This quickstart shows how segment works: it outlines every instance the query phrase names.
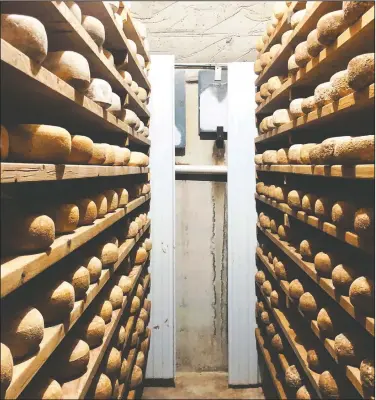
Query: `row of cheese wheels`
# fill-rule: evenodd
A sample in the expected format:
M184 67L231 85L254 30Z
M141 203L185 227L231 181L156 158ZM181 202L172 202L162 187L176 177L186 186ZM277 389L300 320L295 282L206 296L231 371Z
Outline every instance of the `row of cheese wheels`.
M75 305L75 302L84 298L90 286L98 283L103 268L110 268L117 260L118 254L117 239L113 240L99 245L94 256L89 256L82 260L81 264L71 268L65 279L60 279L44 294L36 300L35 307L29 306L6 317L2 330L2 345L8 349L11 357L2 358L2 368L6 373L1 380L1 389L4 393L11 382L12 376L13 364L22 362L25 357L35 354L39 351L39 346L43 339L46 327L66 322ZM105 327L112 319L114 310L121 308L124 296L128 295L134 284L134 280L138 273L142 263L146 262L151 248L151 239L146 239L137 250L134 262L135 266L128 276L122 270L116 277L111 288L107 288L104 293L104 300L99 303L96 311L98 316L79 330L82 337L90 348L98 347L102 343ZM139 297L134 297L131 310L133 314L139 310ZM136 295L142 298L143 292L142 285L138 285ZM68 371L61 371L60 374L71 374L68 367Z
M375 53L366 53L355 57L349 62L346 70L339 71L332 76L329 82L325 82L320 84L315 88L314 95L304 98L298 98L291 101L288 109L278 109L270 116L264 118L261 122L259 128L260 133L265 133L297 119L302 116L306 115L315 110L346 96L354 91L360 91L374 82L375 64ZM261 85L260 92L256 94L256 102L260 104L282 86L287 78L277 76L269 79L269 81Z
M370 207L360 207L354 202L347 200L338 200L329 196L320 196L313 193L306 193L301 190L293 190L284 186L266 185L262 182L256 183L256 192L280 203L287 203L289 207L296 211L302 210L309 215L314 215L322 221L329 221L335 224L338 228L354 231L360 236L371 237L374 233L374 210Z
M43 251L48 249L56 239L56 234L66 234L74 231L77 227L82 226L91 225L99 218L103 218L109 213L116 211L117 209L126 207L129 197L128 190L124 188L117 188L113 190L106 190L102 193L97 193L85 198L79 199L74 203L65 203L52 205L43 210L43 214L25 214L17 207L8 210L2 219L2 231L3 235L2 250L5 254L9 254L30 253ZM141 196L150 192L150 184L139 184L129 189L132 197L136 198ZM148 219L146 214L142 214L138 222L144 225Z
M149 163L149 158L146 154L139 152L131 152L128 148L104 143L95 143L88 137L81 135L72 135L65 129L61 127L48 125L24 124L5 127L1 124L1 144L0 148L1 160L9 160L17 162L26 162L64 164L76 164L130 166L146 167Z
M366 136L353 137L347 136L330 138L326 139L320 144L315 143L297 144L292 145L288 148L282 148L278 150L266 150L264 153L255 155L255 163L258 165L287 165L291 164L308 165L331 165L335 164L344 165L369 164L373 164L375 160L375 135L368 135Z

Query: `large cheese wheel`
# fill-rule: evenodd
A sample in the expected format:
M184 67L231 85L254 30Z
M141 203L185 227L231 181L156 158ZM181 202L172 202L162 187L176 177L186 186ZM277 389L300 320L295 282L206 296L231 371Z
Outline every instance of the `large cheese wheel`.
M105 332L105 321L99 316L95 315L87 325L83 329L83 338L88 344L91 349L100 346L102 342Z
M339 35L347 28L347 24L344 18L344 14L343 10L338 10L326 14L320 18L317 24L317 38L320 43L327 46L334 42Z
M294 144L289 148L288 155L288 159L290 164L302 164L300 156L302 146L304 145L300 144Z
M288 193L288 189L284 187L282 187L276 186L274 190L274 198L279 202L286 202L287 200Z
M316 318L317 312L318 312L316 300L312 294L308 292L305 292L299 299L299 308L307 318L312 319Z
M88 162L88 164L101 165L105 162L106 158L106 148L105 144L95 143L93 145L93 150L92 155Z
M82 19L82 14L81 10L79 6L76 2L72 1L66 1L65 3L70 10L81 25Z
M72 271L69 276L68 279L72 285L74 289L75 293L75 299L78 300L85 298L86 292L89 288L90 284L90 276L89 272L85 267L81 266L79 266Z
M97 249L96 256L101 260L102 264L102 266L107 268L118 260L118 248L115 244L111 243L107 243L100 245Z
M273 12L274 16L279 20L283 18L284 14L287 12L288 8L286 4L282 2L278 1L274 4Z
M311 261L313 261L315 255L317 251L318 244L316 241L309 239L305 239L300 243L299 248L299 252L304 260Z
M95 201L91 199L85 198L84 199L80 199L76 202L79 209L79 225L91 225L96 219L98 215L98 210Z
M273 121L274 125L278 127L284 124L288 123L292 120L288 109L279 109L273 112Z
M299 372L296 367L295 365L291 365L286 369L285 374L285 380L287 385L291 388L297 389L298 388L303 385L302 384L302 379Z
M273 116L269 116L267 117L266 118L266 126L268 131L270 131L274 129L275 127L274 123Z
M277 151L277 164L285 165L289 163L288 160L288 149L286 148L282 148Z
M355 306L356 310L360 312L370 316L374 314L374 282L370 278L362 276L354 280L350 287L349 292L350 301Z
M296 63L299 67L303 67L310 61L311 57L309 53L308 52L308 45L307 41L302 42L296 46L295 51L295 59Z
M54 74L78 90L83 91L89 87L91 78L90 69L87 59L79 53L72 51L56 51L54 52L49 52L43 63L43 66Z
M269 93L273 93L277 90L281 88L283 83L285 80L285 78L281 76L273 76L275 77L271 77L268 81L268 89Z
M315 100L315 96L310 96L302 100L302 102L301 107L304 114L308 114L313 111L317 108L317 105Z
M9 135L8 130L4 127L6 126L1 125L1 133L0 152L0 159L4 161L7 159L9 152Z
M297 390L296 395L296 399L299 400L310 400L314 398L307 389L305 385L303 385Z
M107 190L103 192L103 194L107 200L107 212L112 212L116 210L118 208L119 204L119 198L117 193L113 190Z
M321 162L319 163L324 164L332 164L336 162L335 151L335 149L342 143L346 143L352 138L348 136L342 136L344 137L339 137L329 138L323 141L319 147L318 156ZM310 157L312 158L312 153L310 153ZM316 148L311 149L315 151Z
M306 9L302 9L294 13L291 17L290 24L293 29L299 25L299 24L304 18L306 14Z
M374 391L375 385L375 369L374 360L372 359L365 359L361 362L360 367L360 379L363 387L369 390L370 390Z
M128 239L132 238L136 236L139 230L138 224L134 221L131 221L127 230L126 238Z
M91 198L94 202L96 206L97 210L97 218L102 218L107 214L108 210L108 206L107 197L103 194L99 193L101 194L92 195Z
M31 16L12 14L1 14L1 38L3 39L18 49L29 57L34 61L41 64L47 55L48 43L47 34L44 25L37 19Z
M330 371L324 371L320 376L318 384L320 392L322 396L322 398L333 399L340 399L340 393L336 379L333 376Z
M308 34L307 39L307 50L308 54L312 57L316 57L322 51L325 46L321 44L318 40L318 39L317 29L314 29Z
M147 252L144 248L140 247L139 247L136 254L135 261L134 261L136 265L138 265L144 263L147 259L148 258L148 254Z
M128 205L129 198L128 191L124 188L119 188L115 189L116 194L117 192L118 198L118 207L124 207L127 203Z
M107 165L113 165L115 161L115 151L113 146L105 143L106 144L102 144L106 149L106 158L104 163L102 164Z
M145 363L145 356L143 352L141 351L140 350L137 354L136 361L136 366L137 366L142 369L144 367Z
M94 101L104 108L106 109L110 107L112 103L112 89L109 83L103 79L95 78L91 78L90 84L85 93L86 96Z
M82 20L82 25L100 49L102 47L105 40L105 28L101 21L96 18L92 16L83 15Z
M97 400L107 400L111 398L113 390L112 385L112 383L109 377L103 373L101 373L98 379L95 384L93 391L93 398Z
M290 114L292 119L296 119L304 114L302 110L302 103L304 99L302 98L291 100L289 108Z
M108 351L103 360L104 369L104 373L111 378L111 377L115 377L119 372L121 367L121 362L122 360L120 351L114 347L112 347L109 352Z
M350 87L354 90L359 91L363 89L367 86L374 82L375 68L375 53L367 53L355 57L350 61L347 68L348 72L348 82Z
M143 378L143 374L141 368L136 365L135 365L132 371L132 373L130 383L130 388L133 389L134 389L142 383Z
M112 145L113 149L114 149L115 157L114 165L116 166L120 166L124 164L124 155L122 151L120 146L114 145Z
M113 309L114 310L118 309L122 307L123 299L123 292L121 288L119 286L115 285L110 291L109 293L109 297L108 299L112 305Z
M298 300L304 294L304 290L303 286L299 280L298 279L294 279L294 280L290 282L289 287L289 294L293 299Z
M263 164L262 155L263 154L256 154L254 160L256 165L261 165Z
M334 338L336 329L338 325L338 322L333 311L327 308L322 308L319 312L317 316L317 322L320 332L320 333L323 337Z
M32 393L32 398L43 400L51 400L55 399L58 400L63 399L63 391L61 385L57 381L52 378L47 378L46 380L42 379L35 384L32 388L31 395Z
M68 160L69 163L87 164L91 158L93 154L93 148L94 144L92 140L86 136L76 135L72 135L72 145L70 154Z
M362 349L361 343L358 338L356 334L348 332L339 334L335 337L334 346L335 352L339 362L345 365L350 365L358 368L362 357L362 352L364 355L364 349Z
M321 84L320 84L316 87L314 92L315 102L317 106L317 107L321 108L322 107L326 104L331 103L334 99L335 93L333 88L330 82L326 82Z
M264 52L260 57L260 63L262 68L264 68L269 64L271 60L271 56L270 52Z
M132 77L130 73L127 71L119 69L119 73L124 80L126 84L131 85L132 81ZM127 54L127 59L125 60L128 60L128 56ZM128 63L128 62L129 61L125 62Z
M56 233L66 233L73 232L77 228L79 221L79 208L74 204L61 204L59 205L54 205L50 207L46 210L46 214L53 219L55 225L55 229Z
M317 145L314 143L309 143L302 145L300 152L300 158L301 164L311 164L310 155L310 153L311 149L315 147Z
M104 320L106 324L110 322L112 318L113 308L112 309L112 305L109 300L104 300L99 304L97 309L98 315L99 316Z
M127 109L125 109L125 114L123 118L122 118L126 124L133 128L137 125L138 118L136 114L131 110Z
M44 320L42 315L36 308L28 307L21 311L13 314L2 324L1 341L9 348L14 359L19 359L24 357L37 351L44 335Z
M131 153L129 149L124 147L122 147L120 148L123 155L123 164L126 165L127 165L130 159Z
M261 65L261 61L262 60L258 59L256 61L255 59L254 67L254 71L256 75L258 75L263 71L263 67Z
M270 50L270 54L272 58L275 58L279 52L282 47L282 45L280 44L276 44L272 46L271 46Z
M352 90L349 85L348 76L348 72L347 70L343 70L336 73L331 77L330 82L332 89L332 97L334 101L338 100L342 97L346 96L352 92Z
M5 393L10 384L12 380L13 374L13 358L10 350L5 344L1 343L0 353L1 359L0 378L1 376L0 384L2 399L3 397L3 393Z
M345 295L348 295L350 287L352 283L357 277L357 275L354 269L347 265L339 264L333 269L331 277L334 286L337 291Z
M129 166L140 166L145 167L149 165L149 157L143 153L139 152L133 152L132 150L130 159L128 163Z
M138 92L138 84L134 81L133 80L131 84L130 87L131 85L131 89L137 96Z
M266 150L263 154L263 163L266 164L270 165L273 164L277 164L277 151L275 150Z
M132 300L131 307L130 311L133 316L140 308L141 302L140 304L140 299L136 296L134 296Z
M338 201L332 206L331 217L332 221L338 226L342 228L351 228L353 227L356 210L356 206L352 203L347 201Z
M152 247L152 240L150 238L146 238L142 245L147 251L151 251Z
M15 161L28 162L26 161L37 162L65 163L68 160L72 144L71 137L68 131L62 128L56 126L46 125L26 124L28 125L20 125L9 127L9 156Z
M293 30L289 30L284 33L283 34L281 37L281 42L282 46L284 46L289 42L290 38L293 33Z
M331 212L334 202L331 198L324 196L322 196L317 199L315 203L315 215L321 219L330 219L331 215Z
M294 54L290 56L288 60L288 69L289 73L294 74L299 70L299 66L296 62L295 54Z
M111 104L109 108L106 110L111 112L115 115L116 115L120 112L121 112L122 107L120 98L116 93L112 92L111 99Z
M90 357L90 350L89 345L84 341L79 339L75 339L67 343L65 342L62 348L60 348L58 362L56 365L56 369L55 374L58 379L63 381L72 380L73 378L77 378L85 373Z
M115 345L117 349L122 350L123 347L126 339L126 331L124 327L122 326L120 326L118 333L116 337Z
M51 325L56 323L61 322L68 318L70 314L74 307L75 297L75 292L74 288L72 284L65 281L60 281L54 285L54 287L41 296L37 306L43 317L46 325Z
M148 97L147 91L144 88L140 87L139 86L139 90L137 96L140 100L142 102L146 102L146 101Z
M119 378L118 378L121 383L125 381L126 378L129 371L130 365L128 362L126 358L124 358L122 362L120 371Z
M343 6L344 18L347 24L351 25L363 14L370 8L375 5L374 1L344 1L342 2Z

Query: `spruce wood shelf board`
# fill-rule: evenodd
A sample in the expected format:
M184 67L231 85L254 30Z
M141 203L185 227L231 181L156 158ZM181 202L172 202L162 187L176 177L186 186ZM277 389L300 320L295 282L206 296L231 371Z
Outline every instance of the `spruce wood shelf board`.
M46 124L65 126L68 130L73 128L72 133L76 130L83 130L87 132L100 130L103 134L104 141L107 134L112 134L128 136L130 140L143 145L150 145L150 141L142 135L132 130L128 125L76 90L71 86L43 67L34 62L27 56L1 38L1 59L2 77L8 77L1 80L1 94L8 99L7 103L2 105L2 113L5 125L17 109L23 109L23 114L17 113L17 121L21 118L21 123L25 121L29 123L42 121Z
M256 328L255 331L256 339L270 374L274 386L280 400L288 399L282 382L278 379L278 375L272 360L269 352L264 346L264 340L260 332L259 328Z
M323 221L316 217L308 214L301 210L297 211L290 208L287 204L278 202L262 195L255 194L256 199L297 219L333 237L351 245L352 246L363 250L370 255L374 254L374 243L370 240L366 240L362 238L354 232L346 231L339 228L335 225L331 223Z
M146 174L150 172L149 168L141 167L115 166L89 165L77 165L55 164L21 163L5 162L1 162L1 184L9 183L32 182L53 181L102 177L119 176L142 174Z
M128 52L129 57L127 70L131 74L133 79L139 86L143 87L148 91L150 91L150 83L147 77L139 63L135 53L131 50L126 36L123 31L116 25L111 7L109 4L104 1L96 1L94 2L80 2L80 7L83 13L97 18L102 22L105 27L106 33L106 38L104 47L111 51L112 50L118 50Z
M35 2L21 1L13 2L7 1L2 3L2 12L29 15L38 19L42 22L46 29L48 37L48 51L71 50L83 55L88 60L92 77L100 78L106 80L111 86L114 92L118 94L123 100L127 97L126 105L135 112L140 117L145 117L149 118L150 114L147 109L130 87L122 78L114 65L109 62L103 53L83 27L75 17L63 1L39 1Z
M289 103L289 98L291 89L303 86L310 86L313 90L318 84L329 80L332 75L338 71L346 69L348 62L354 57L360 54L374 51L374 32L375 26L374 19L375 9L373 7L364 14L351 26L344 31L336 40L332 45L323 49L319 55L309 61L305 67L299 69L297 73L289 78L283 85L263 102L256 110L256 114L270 114L279 108L286 108ZM272 65L279 60L284 49L281 49L280 53L267 69L273 69ZM340 5L340 2L329 2L323 1L319 3L325 3L320 7L325 7L332 3L336 3ZM294 52L294 46L288 50ZM285 64L287 75L287 58ZM280 71L274 75L281 75ZM256 81L257 86L260 83Z
M151 198L151 193L129 202L124 208L117 209L115 212L109 213L102 219L98 219L91 225L78 227L74 233L59 236L50 247L48 251L35 254L3 258L1 261L1 298L12 292L43 271L92 239L108 228Z
M359 92L354 92L342 98L335 102L330 103L319 109L317 109L306 115L302 116L297 119L283 125L255 138L255 143L264 143L272 139L275 140L286 136L290 133L298 129L303 128L319 127L329 121L343 117L345 115L349 115L352 113L366 109L374 110L375 97L375 85L373 84ZM312 131L312 136L314 137L316 131Z
M274 234L258 225L258 228L287 256L317 284L324 291L334 300L371 335L374 336L375 333L374 318L365 316L361 314L357 313L348 296L339 295L336 291L331 279L325 278L321 278L316 271L313 263L301 260L302 258L295 248L288 243L279 239L278 235ZM264 260L258 252L259 256L265 264ZM273 275L276 279L274 272Z
M362 164L360 165L347 166L345 165L256 165L256 171L265 172L270 172L285 173L301 175L309 175L340 178L359 179L375 179L375 166L372 164Z

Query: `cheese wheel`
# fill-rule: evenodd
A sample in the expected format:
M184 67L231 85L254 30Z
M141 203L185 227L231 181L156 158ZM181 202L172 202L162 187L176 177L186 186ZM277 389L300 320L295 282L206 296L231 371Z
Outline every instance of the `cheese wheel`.
M105 332L105 321L99 316L95 315L91 320L88 325L83 328L83 338L87 343L91 349L95 348L101 345Z
M96 18L92 16L84 15L82 18L82 25L83 27L100 49L102 47L105 41L105 28L101 21Z
M139 54L136 54L136 58L137 58L139 65L140 63L141 68L144 68L145 66L145 60L143 56Z
M336 380L329 371L324 371L320 376L318 384L320 392L323 398L332 399L340 399L340 392Z
M280 261L278 261L275 265L275 269L274 267L275 273L276 275L279 280L288 280L288 275L286 267L284 263Z
M263 302L261 301L257 302L256 303L256 309L258 316L261 316L261 314L264 310L265 312L265 306Z
M278 187L278 185L275 189L274 194L274 198L279 202L285 202L287 201L288 193L288 189L283 187Z
M277 151L277 164L285 165L289 163L288 160L288 149L286 148L282 148Z
M301 209L302 207L302 202L303 192L299 190L293 190L288 193L288 195L287 202L290 207L296 209Z
M266 164L270 165L273 164L277 164L277 151L275 150L268 150L263 153L263 163Z
M139 230L138 224L134 221L130 222L127 232L126 237L128 239L132 238L136 236Z
M332 98L336 101L345 96L353 92L349 85L348 76L348 72L347 70L343 70L336 73L331 77L330 82L332 89Z
M312 294L308 292L305 292L299 299L299 308L307 318L312 319L316 318L316 317L318 310L316 301Z
M106 400L111 398L113 390L112 387L112 383L109 377L103 373L101 373L98 379L95 384L93 391L93 398L95 399L102 400Z
M272 58L275 58L280 51L282 47L282 45L280 44L276 44L272 46L271 46L270 50L270 54Z
M350 287L349 292L350 301L356 309L358 311L365 314L370 316L374 314L374 282L370 279L366 277L362 276L354 280ZM14 357L13 350L12 352Z
M325 197L320 197L316 200L315 205L315 215L321 219L330 219L331 215L331 212L334 202L332 199Z
M74 289L75 293L75 300L80 300L84 298L86 294L86 292L89 288L90 284L90 276L89 272L85 267L81 266L80 266L72 272L69 276L68 279L70 283L71 283Z
M123 299L123 292L121 288L119 286L115 285L110 291L108 300L109 300L112 305L113 309L114 310L118 309L122 307Z
M148 96L147 92L144 88L140 87L139 88L137 96L140 100L140 101L144 103L147 100Z
M309 214L314 214L315 206L315 204L318 198L319 197L314 194L309 194L306 194L302 197L301 206L304 211Z
M134 261L136 265L142 264L143 263L147 260L148 256L148 252L144 249L145 248L139 247L136 254L135 261Z
M140 299L136 296L134 296L132 300L130 312L131 312L131 315L134 315L140 308Z
M297 390L296 395L296 399L299 400L310 400L314 398L309 392L306 387L307 386L303 385Z
M342 228L351 228L353 227L356 210L355 205L349 202L345 201L338 201L332 206L331 217L333 223Z
M293 29L298 26L301 21L303 21L304 18L306 14L306 9L302 9L294 13L291 17L290 24Z
M368 135L366 136L361 136L342 141L335 146L334 155L335 161L348 165L357 164L373 164L375 160L375 135Z
M287 12L288 8L285 3L277 1L277 2L274 3L273 13L275 17L279 20L283 18L284 14Z
M96 204L94 200L86 198L82 199L77 200L77 205L79 209L79 224L80 226L85 225L91 225L96 219L98 215L98 212Z
M307 41L302 42L296 46L295 51L295 59L296 63L299 67L303 67L310 61L311 57L309 53L308 52L308 45Z
M264 294L264 295L269 297L273 289L271 284L270 281L267 280L262 284L261 289Z
M263 182L258 182L256 185L256 192L259 194L263 194L264 192L264 186L265 186Z
M128 71L120 70L118 71L121 76L124 80L126 84L131 85L132 81L132 77L130 73ZM128 59L128 54L127 56L127 61ZM128 61L127 62L128 64Z
M268 131L270 131L274 129L275 128L273 120L273 117L272 116L268 116L267 118L266 116L266 124Z
M1 133L0 152L0 158L3 162L4 161L8 158L9 150L9 137L8 130L4 127L6 126L1 125Z
M77 228L79 221L79 208L74 204L61 204L59 205L55 205L51 206L46 210L46 214L53 219L55 226L55 233L66 233L73 232Z
M128 276L124 275L122 275L116 280L115 281L116 285L117 285L121 288L124 295L125 295L129 294L133 287L133 283L132 279Z
M124 188L119 188L115 189L116 194L117 193L119 201L118 207L124 207L127 203L128 205L129 198L128 191Z
M258 59L256 61L255 59L254 66L254 71L256 75L258 75L263 71L263 67L261 65L261 61L262 60Z
M97 194L91 196L91 200L95 203L97 210L97 218L102 218L107 214L108 210L108 206L107 197L103 194Z
M137 332L134 332L132 335L130 346L131 349L136 348L138 341L138 336Z
M152 240L150 238L146 238L142 245L143 249L144 247L148 252L151 251L152 247Z
M147 311L143 308L140 311L139 318L141 318L144 322L146 325L149 319L149 315Z
M268 36L272 36L273 32L274 34L275 28L272 23L268 23L267 26L266 31Z
M280 225L279 225L277 233L281 240L288 241L291 239L291 231L289 227L288 226Z
M322 107L326 104L331 103L334 99L335 93L333 88L330 82L326 82L321 84L320 84L316 87L314 92L315 102L317 106L317 107L321 108Z
M265 215L261 215L259 218L260 223L261 227L266 228L264 229L269 229L270 227L270 221L269 217Z
M315 255L317 251L317 248L319 244L317 241L312 240L308 240L304 239L306 240L301 241L299 248L299 252L304 260L311 261L313 261Z
M89 138L84 136L78 135L73 135L72 140L71 151L68 158L68 162L70 163L87 164L91 158L93 154L93 149L94 145L93 141Z
M112 399L117 399L119 398L120 388L120 384L118 379L116 379L113 385Z
M266 333L267 333L268 337L272 339L276 334L276 330L274 324L270 323L272 324L267 325L265 329Z
M132 91L137 95L138 93L138 84L134 81L133 80L130 86Z
M371 208L361 208L356 211L354 221L354 231L360 235L367 235L372 236L374 231L374 210Z
M361 16L363 14L370 8L374 5L374 1L343 1L342 3L343 5L344 19L348 25L351 25L358 20Z
M66 1L65 3L75 17L79 22L81 25L82 19L82 14L81 10L79 6L76 2L72 1Z
M1 343L0 351L1 361L1 366L0 370L1 376L0 384L1 392L2 397L3 397L12 380L13 374L13 359L10 350L5 344Z
M121 383L124 382L128 374L130 366L126 358L125 357L122 361L119 377L118 378Z
M263 163L262 156L262 154L256 154L254 159L255 163L255 164L260 165L264 164Z
M91 78L90 84L85 93L86 96L107 110L111 106L112 102L112 89L109 83L103 79L95 78Z
M111 243L106 243L101 245L97 248L96 255L101 261L102 262L102 266L105 268L112 264L116 263L118 259L118 248L115 244Z
M339 362L345 365L350 365L358 367L361 361L362 354L364 351L358 339L354 333L346 332L347 333L342 333L336 336L334 342L334 349Z
M271 24L275 27L278 25L279 21L275 16L274 13L271 17Z
M370 359L365 359L361 362L360 367L360 379L363 387L369 390L374 390L375 386L375 371L374 360Z
M302 109L302 103L304 99L302 98L291 100L289 108L290 115L292 119L296 119L305 114L303 112Z
M110 64L114 66L115 65L114 58L113 54L108 50L103 48L99 51L102 53L103 53L107 60L108 60Z
M115 162L115 148L111 145L104 143L103 146L105 146L106 150L106 158L104 163L102 164L105 165L113 165Z
M49 52L43 63L44 67L79 91L84 91L89 87L91 78L90 69L87 59L79 53L71 51L57 51L53 52Z
M299 70L299 67L297 63L296 64L295 54L294 54L290 56L288 60L288 69L289 73L294 74Z
M26 55L34 61L41 64L47 55L48 43L47 34L44 25L37 19L31 16L12 14L1 14L1 38L6 41Z
M90 164L97 165L101 165L105 162L106 158L106 147L104 144L94 143L93 144L93 150L91 158L89 159L87 163Z
M285 78L281 76L273 76L275 77L271 77L268 81L268 89L269 93L273 93L277 90L281 88L283 83L285 80Z
M262 84L260 88L260 93L261 97L266 98L269 96L270 96L271 92L269 91L268 82L267 82L263 84Z
M141 351L140 350L137 354L136 361L136 366L137 366L142 369L144 367L145 363L145 356L143 352Z
M149 129L146 125L144 128L143 134L145 137L149 137L149 132L150 134Z
M103 194L107 199L107 212L112 212L116 210L118 208L119 204L119 198L117 193L113 190L107 190L103 192Z
M301 144L294 144L289 148L288 155L288 159L290 164L302 164L302 162L300 158L301 149L303 145Z
M319 42L323 45L328 46L333 43L340 34L347 28L347 24L344 18L344 14L343 10L339 10L328 13L321 17L317 23L317 38Z
M313 111L317 108L317 105L315 100L315 96L310 96L302 100L302 102L301 107L304 114L308 114Z
M334 338L335 334L334 333L338 324L333 312L329 309L322 308L319 312L317 318L317 322L320 332L321 335L326 338Z
M120 351L114 347L113 346L110 350L105 356L103 360L104 369L104 373L111 378L116 376L119 372L121 367L122 360Z
M130 383L130 388L133 389L134 389L142 383L143 378L143 374L141 368L140 368L136 365L135 365L132 371L132 373Z
M259 52L263 49L264 45L264 43L261 37L259 37L256 39L256 43L255 46L257 51Z
M311 349L307 351L307 362L310 369L316 372L321 372L323 368L323 366L321 363L320 357L318 352L314 349Z
M266 44L269 42L269 36L265 33L262 37L263 42Z
M61 385L55 380L51 378L47 378L46 380L40 380L33 386L31 390L32 398L46 400L59 399L57 400L63 399L63 391Z
M149 157L146 155L142 153L138 152L133 152L132 150L130 159L128 163L129 166L140 166L145 167L149 165Z
M75 290L72 284L65 281L60 281L55 284L53 288L47 291L47 293L43 294L39 300L37 305L38 309L43 316L46 325L52 325L56 323L61 322L68 318L72 310L73 310L76 299L75 294Z
M143 288L144 287L140 284L138 284L136 294L137 297L142 298L144 293Z
M293 33L293 30L287 30L286 32L282 34L281 38L281 42L282 46L284 46L289 42L290 38Z
M291 365L286 369L285 374L285 380L287 385L291 388L297 389L298 388L303 385L302 384L302 379L295 365Z
M124 164L124 154L120 146L114 145L112 145L113 149L114 149L115 157L114 165L116 166L120 166Z
M137 333L140 335L142 335L143 334L145 330L145 326L144 321L140 318L139 317L136 323L136 328L135 328Z
M271 56L270 52L266 52L262 54L261 53L260 59L260 63L262 68L264 68L269 64L271 60Z
M132 52L137 53L137 47L136 43L132 40L129 39L127 40L128 44L128 49Z
M344 136L342 137L328 138L322 142L318 150L318 154L316 156L319 160L321 164L332 164L336 162L335 149L342 143L348 142L352 138L349 136ZM315 154L310 153L310 157L315 156ZM312 151L313 151L317 148L313 148Z
M120 113L122 109L121 100L119 96L116 93L112 92L111 99L111 104L109 108L107 108L107 111L111 112L116 116Z
M270 295L270 300L272 307L277 308L279 308L280 305L279 300L279 296L277 291L273 290Z
M264 324L265 325L269 325L271 323L270 318L270 316L268 312L267 311L263 311L260 316L261 320Z
M126 339L126 331L124 327L122 326L120 326L118 333L116 338L115 345L117 349L122 350L123 347Z
M317 29L314 29L308 34L307 39L307 50L308 54L312 57L314 57L318 56L321 51L322 50L323 50L325 46L321 44L318 40L318 34Z
M29 161L34 162L49 162L58 164L67 162L71 151L72 142L69 132L63 128L49 125L40 125L31 124L27 125L20 125L9 127L9 155L13 160L18 161L25 162Z
M310 155L310 151L317 145L314 143L308 143L303 145L302 146L300 152L300 163L303 164L307 165L311 164Z
M112 317L113 310L112 305L109 300L104 300L99 304L97 309L98 315L99 316L104 320L106 324L111 321Z
M356 272L350 266L342 264L338 264L333 270L331 276L332 281L333 285L337 291L345 295L348 295L350 287L352 283L357 277Z
M291 121L291 116L288 109L279 109L273 112L273 121L274 125L278 127Z
M298 279L294 279L294 280L290 282L289 287L289 294L293 299L298 300L304 294L304 290L303 286L299 280Z

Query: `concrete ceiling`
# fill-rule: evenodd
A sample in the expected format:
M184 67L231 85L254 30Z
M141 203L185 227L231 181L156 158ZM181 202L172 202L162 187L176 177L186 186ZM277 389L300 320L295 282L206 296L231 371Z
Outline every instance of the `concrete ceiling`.
M131 8L132 15L143 22L147 28L151 54L174 54L178 63L206 63L244 61L253 61L256 57L255 43L258 36L262 35L271 16L274 3L261 1L131 1Z

